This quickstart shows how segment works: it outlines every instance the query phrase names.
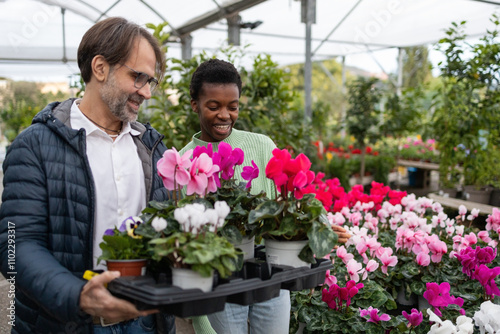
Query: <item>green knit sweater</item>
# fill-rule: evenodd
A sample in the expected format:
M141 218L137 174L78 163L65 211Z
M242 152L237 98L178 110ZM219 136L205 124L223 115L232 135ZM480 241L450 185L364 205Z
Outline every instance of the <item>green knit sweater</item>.
M242 166L252 166L251 161L253 160L259 169L259 176L252 181L251 193L256 194L263 190L265 191L267 196L271 198L275 198L275 192L274 183L265 176L265 168L269 160L272 156L272 150L277 147L270 138L262 134L253 133L239 130L233 128L231 134L223 141L231 145L233 149L238 148L242 149L244 153L244 163L235 170L235 176L237 180L247 182L241 178ZM216 334L206 316L192 317L194 331L198 334ZM201 132L197 132L192 138L192 141L189 143L180 151L181 155L190 149L194 149L198 146L207 146L208 142L200 140ZM214 152L218 151L218 146L219 142L211 142Z
M272 150L277 147L270 138L264 135L235 129L233 127L231 134L223 141L231 145L233 149L238 148L242 149L244 153L244 161L242 165L237 167L235 171L235 176L237 180L247 182L241 178L241 171L244 166L252 166L251 161L253 160L259 169L259 177L252 181L251 193L256 194L263 190L269 198L275 198L275 190L274 183L265 176L265 168L272 155ZM198 132L192 137L192 141L189 143L180 151L181 155L190 149L193 149L198 146L207 146L208 142L200 140L201 132ZM211 142L214 152L218 150L219 142Z

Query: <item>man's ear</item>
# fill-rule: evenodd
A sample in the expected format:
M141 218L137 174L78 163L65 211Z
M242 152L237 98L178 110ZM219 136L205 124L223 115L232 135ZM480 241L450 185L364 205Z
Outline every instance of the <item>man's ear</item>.
M105 82L109 74L109 71L110 67L108 63L104 58L104 57L100 55L96 55L92 60L91 65L93 75L96 79L99 82Z
M192 99L191 98L191 102L190 102L192 110L196 113L198 113L198 105L196 101Z

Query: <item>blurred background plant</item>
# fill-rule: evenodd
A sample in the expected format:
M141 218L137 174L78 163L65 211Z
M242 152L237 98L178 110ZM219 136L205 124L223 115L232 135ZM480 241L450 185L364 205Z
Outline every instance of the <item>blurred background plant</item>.
M1 130L10 143L20 132L31 124L32 118L50 102L63 100L68 97L68 93L47 91L47 92L42 91L43 85L39 83L24 81L11 81L9 80L4 88L0 88L0 108Z

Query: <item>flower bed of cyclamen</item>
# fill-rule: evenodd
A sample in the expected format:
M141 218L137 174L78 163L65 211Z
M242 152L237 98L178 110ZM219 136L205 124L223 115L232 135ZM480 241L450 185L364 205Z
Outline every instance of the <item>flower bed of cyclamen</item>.
M365 193L362 186L356 186L346 193L336 179L322 181L323 175L318 174L315 181L305 192L314 192L327 211L330 222L348 229L352 236L346 244L339 247L330 254L334 267L327 275L324 286L313 293L306 291L294 293L292 297L292 327L303 321L307 325L303 332L330 333L410 333L490 333L500 330L500 306L491 301L498 303L499 289L500 260L497 251L500 229L500 210L495 208L486 221L486 229L481 231L471 225L480 213L477 209L467 213L466 207L460 207L457 217L450 217L445 213L441 204L425 197L418 198L414 195L392 190L382 184L373 182L369 193ZM405 306L396 302L398 294L404 300L412 297L416 304ZM415 302L420 299L420 306Z

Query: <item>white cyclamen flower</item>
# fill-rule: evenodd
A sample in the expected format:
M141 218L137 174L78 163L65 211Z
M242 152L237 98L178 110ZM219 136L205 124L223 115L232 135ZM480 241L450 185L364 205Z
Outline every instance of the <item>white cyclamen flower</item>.
M174 210L174 217L181 226L188 225L189 225L189 213L186 207L181 207Z
M156 232L159 232L163 230L167 227L167 222L164 218L160 217L156 217L152 220L151 224L153 228L154 228Z
M215 232L216 227L218 227L218 223L219 217L215 209L207 209L204 214L210 226L209 227L209 231L214 232Z
M475 312L474 317L475 324L479 327L481 334L488 333L496 333L500 331L500 320L498 315L500 314L500 305L494 304L490 301L486 301L481 304L480 310Z
M457 334L473 334L474 329L474 325L471 318L462 315L457 318L456 322Z
M218 217L223 220L225 219L230 212L230 208L225 201L218 201L214 203L214 208L217 213Z
M193 203L185 206L188 207L191 214L191 215L198 214L202 214L204 213L206 208L205 207L203 204L199 203Z
M432 325L428 334L457 334L457 331L455 326L450 320L446 320L446 321Z
M205 210L199 212L199 208L195 207L190 207L189 209L188 207L190 219L190 228L196 233L200 231L204 225L208 223L208 218L206 214Z

